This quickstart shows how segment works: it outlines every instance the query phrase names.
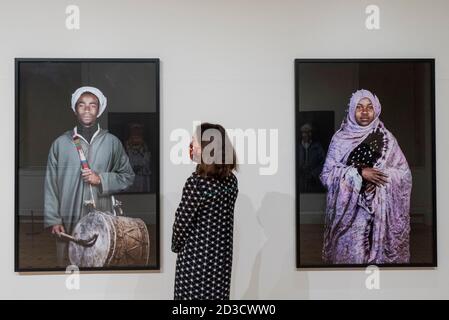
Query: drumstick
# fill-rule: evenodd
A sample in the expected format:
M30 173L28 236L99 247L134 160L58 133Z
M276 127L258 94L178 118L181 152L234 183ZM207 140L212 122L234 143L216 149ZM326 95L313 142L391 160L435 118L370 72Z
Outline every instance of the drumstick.
M93 246L95 243L98 237L98 234L94 234L91 238L86 240L82 239L78 239L70 235L61 232L61 233L56 234L59 236L57 237L68 239L66 240L72 241L80 245L85 246Z

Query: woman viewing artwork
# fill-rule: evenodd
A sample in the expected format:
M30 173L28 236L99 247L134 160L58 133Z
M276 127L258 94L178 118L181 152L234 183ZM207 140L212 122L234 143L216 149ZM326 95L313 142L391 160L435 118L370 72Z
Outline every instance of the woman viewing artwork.
M192 138L190 149L190 157L197 165L196 169L186 181L183 189L181 201L176 211L172 237L172 251L177 254L174 295L175 300L209 299L218 300L228 300L230 296L231 275L232 265L234 208L238 192L237 178L233 173L236 169L236 156L235 151L223 127L217 124L203 123L196 130Z
M327 198L324 239L322 254L324 262L330 264L404 264L410 261L409 237L410 231L410 199L412 187L412 175L406 159L396 139L379 118L381 111L381 104L375 94L363 89L355 92L350 99L348 112L340 128L333 136L320 178L327 191Z

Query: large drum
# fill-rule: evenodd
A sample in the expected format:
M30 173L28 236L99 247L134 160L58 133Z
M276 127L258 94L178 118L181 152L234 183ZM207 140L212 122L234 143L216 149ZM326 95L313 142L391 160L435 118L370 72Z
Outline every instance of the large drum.
M72 242L69 243L68 253L71 264L81 267L101 267L124 266L129 267L136 266L144 266L148 265L149 259L150 243L148 230L144 222L140 219L114 215L95 210L79 220L72 233L73 238L80 239L93 239L88 245Z

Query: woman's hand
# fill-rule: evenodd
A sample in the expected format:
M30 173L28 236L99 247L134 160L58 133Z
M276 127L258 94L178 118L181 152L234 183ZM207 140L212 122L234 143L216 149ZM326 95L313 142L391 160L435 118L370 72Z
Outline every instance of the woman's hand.
M366 188L366 192L369 193L373 193L376 189L376 185L372 184L373 183L368 183L368 186Z
M385 186L388 182L388 176L382 172L376 169L372 168L365 168L363 169L362 170L362 177L367 181L378 187Z

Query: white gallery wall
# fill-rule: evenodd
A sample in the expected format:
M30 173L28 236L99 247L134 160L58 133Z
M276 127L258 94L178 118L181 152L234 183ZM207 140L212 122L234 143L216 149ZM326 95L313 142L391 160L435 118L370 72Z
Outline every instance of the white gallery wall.
M281 0L170 0L86 1L74 0L10 1L0 0L0 101L2 146L0 192L2 222L0 226L0 298L127 299L172 299L176 256L170 250L172 224L184 181L194 169L193 165L174 165L170 160L170 150L176 143L170 141L170 133L179 127L192 131L192 121L200 120L220 123L227 128L279 129L278 169L275 175L260 175L258 170L266 165L242 165L238 174L240 191L235 212L234 264L231 296L235 299L398 298L449 298L449 196L448 142L449 98L449 18L449 0L372 0L322 1ZM160 58L161 64L161 270L157 272L107 272L81 274L80 290L67 290L65 274L14 274L14 61L15 57L46 58ZM320 270L298 271L295 267L295 219L294 58L436 58L436 88L438 268L420 269L380 270L380 290L366 290L364 270ZM365 7L374 3L380 7L380 30L368 30L365 26ZM66 5L80 6L80 30L69 30L65 28Z

